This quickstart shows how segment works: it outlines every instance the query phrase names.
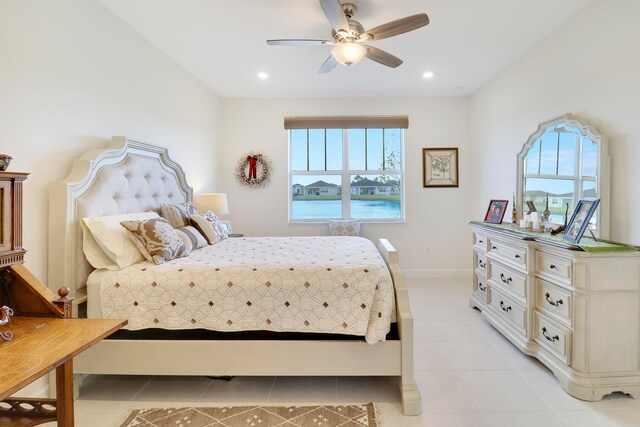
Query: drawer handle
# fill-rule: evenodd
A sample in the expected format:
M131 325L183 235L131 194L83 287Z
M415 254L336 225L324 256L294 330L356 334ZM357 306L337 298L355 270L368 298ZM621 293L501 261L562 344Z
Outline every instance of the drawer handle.
M510 277L505 279L505 277L503 273L501 273L500 276L502 282L506 284L507 284L512 281L512 278Z
M560 299L555 302L551 300L550 299L550 295L549 293L545 293L545 298L547 302L553 306L556 306L564 304L562 299Z
M497 246L493 245L495 246L492 246L493 251L494 250L497 250L498 249Z
M559 340L559 336L557 335L551 337L546 333L547 331L546 327L543 327L542 329L542 333L543 335L548 341L553 342Z
M504 302L502 301L500 301L500 306L501 308L504 312L508 312L513 309L512 308L511 306L505 307L504 306Z
M550 267L551 270L556 269L556 266L553 264L551 264Z
M479 240L477 241L481 244L485 242L483 240Z
M483 287L481 282L478 282L478 287L481 291L485 292L483 291L486 291L486 286Z
M478 260L478 265L483 268L485 268L487 264L486 263L485 261L483 264L482 260Z
M520 259L522 257L518 254L516 254L515 257L516 259Z

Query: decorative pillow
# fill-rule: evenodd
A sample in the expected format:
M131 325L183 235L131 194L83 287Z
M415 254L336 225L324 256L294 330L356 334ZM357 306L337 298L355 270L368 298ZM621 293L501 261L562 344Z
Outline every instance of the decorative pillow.
M215 244L219 240L218 235L215 230L213 224L206 219L203 215L191 215L190 218L194 226L201 234L205 236L209 244Z
M130 239L128 231L120 225L120 221L135 220L142 220L160 217L154 212L143 212L137 213L123 214L99 217L82 218L81 225L84 232L83 237L83 249L89 263L96 268L106 268L112 270L119 270L144 260L144 256Z
M330 235L333 236L359 236L360 232L361 220L328 220Z
M130 232L130 238L147 260L156 264L160 264L176 258L187 256L189 255L189 250L177 233L168 221L163 218L154 218L150 219L137 221L124 221L120 224Z
M200 214L196 207L190 202L178 204L161 204L160 210L161 212L161 216L167 220L171 224L174 229L191 225L189 217L192 215Z
M192 226L188 226L175 229L176 232L190 252L208 245L208 243L204 236L195 228Z
M211 211L207 210L201 215L208 221L212 224L215 231L218 237L217 241L223 240L229 237L229 233L228 229L224 223Z

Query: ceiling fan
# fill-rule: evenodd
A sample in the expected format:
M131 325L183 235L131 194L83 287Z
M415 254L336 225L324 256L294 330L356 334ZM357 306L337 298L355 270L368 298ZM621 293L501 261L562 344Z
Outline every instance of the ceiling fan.
M318 73L329 73L339 63L350 66L366 57L374 61L389 67L395 68L402 64L402 60L380 49L362 43L375 41L405 33L425 26L430 22L426 13L417 14L383 24L367 31L359 22L352 19L358 9L354 4L348 3L341 4L338 0L319 0L323 10L333 28L331 33L334 40L294 39L284 39L266 40L267 44L272 45L303 46L334 46L329 57L319 69Z

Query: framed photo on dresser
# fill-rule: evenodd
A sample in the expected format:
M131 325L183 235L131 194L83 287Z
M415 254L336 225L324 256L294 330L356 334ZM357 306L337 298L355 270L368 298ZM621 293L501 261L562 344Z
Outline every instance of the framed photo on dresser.
M579 200L578 204L575 209L571 218L567 225L563 235L563 239L576 243L578 243L586 230L593 215L599 204L600 199L593 200Z
M484 222L498 224L502 223L508 203L508 200L499 200L495 199L490 201L487 212L485 216Z

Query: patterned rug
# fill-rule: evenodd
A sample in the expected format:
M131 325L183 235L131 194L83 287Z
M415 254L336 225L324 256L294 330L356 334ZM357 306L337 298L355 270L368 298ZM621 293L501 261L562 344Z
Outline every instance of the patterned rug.
M373 403L359 405L337 406L263 406L167 408L161 409L157 408L136 410L132 411L120 427L253 427L274 427L278 426L287 427L374 427L378 426L375 407Z

